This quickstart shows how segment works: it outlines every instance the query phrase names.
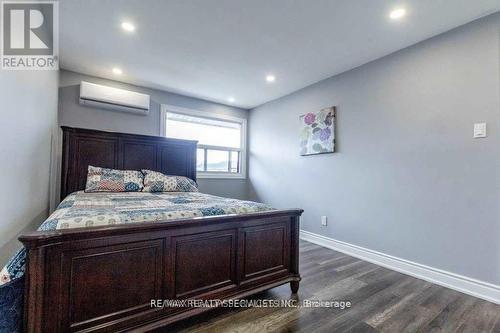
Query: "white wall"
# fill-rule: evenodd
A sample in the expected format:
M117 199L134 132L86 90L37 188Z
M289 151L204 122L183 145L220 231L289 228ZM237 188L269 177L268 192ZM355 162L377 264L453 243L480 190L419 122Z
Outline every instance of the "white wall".
M500 167L499 64L500 14L495 14L337 76L325 80L250 111L249 127L250 197L281 207L297 207L305 209L301 225L304 230L433 267L500 285L500 210L499 179ZM333 105L337 106L337 153L305 157L299 156L299 115ZM473 122L488 122L489 137L484 139L472 139ZM329 226L322 227L320 221L322 214L329 217Z
M49 179L51 155L51 136L55 130L57 119L57 99L58 75L57 71L16 71L0 70L0 96L1 106L0 111L2 120L0 124L0 182L1 186L0 195L0 267L4 265L8 260L21 245L17 240L17 236L24 230L36 229L41 222L47 217L49 201Z

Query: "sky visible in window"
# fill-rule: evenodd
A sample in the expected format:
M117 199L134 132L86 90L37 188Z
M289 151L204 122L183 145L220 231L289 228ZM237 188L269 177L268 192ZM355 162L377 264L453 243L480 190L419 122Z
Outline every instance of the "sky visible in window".
M236 123L228 122L226 123L221 121L206 119L199 117L195 117L179 115L179 118L177 114L167 113L166 130L166 136L173 138L193 140L197 140L199 145L208 145L232 148L241 148L241 125Z

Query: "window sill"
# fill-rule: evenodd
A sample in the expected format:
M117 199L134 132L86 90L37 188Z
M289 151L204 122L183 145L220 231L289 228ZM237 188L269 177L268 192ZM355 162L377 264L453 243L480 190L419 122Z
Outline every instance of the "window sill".
M235 174L215 173L206 173L198 172L197 175L197 179L246 179L246 176L242 174Z

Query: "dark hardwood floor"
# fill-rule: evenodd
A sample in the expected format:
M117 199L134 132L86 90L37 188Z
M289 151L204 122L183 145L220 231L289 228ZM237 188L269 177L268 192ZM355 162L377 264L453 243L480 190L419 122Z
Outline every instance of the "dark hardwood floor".
M303 279L297 297L299 301L306 299L317 300L347 300L352 302L352 308L343 310L328 308L258 308L236 309L216 309L166 328L167 332L337 332L469 332L473 333L486 332L500 332L500 306L421 280L306 242L301 241L300 254L300 271ZM254 296L249 299L290 299L291 293L288 284Z

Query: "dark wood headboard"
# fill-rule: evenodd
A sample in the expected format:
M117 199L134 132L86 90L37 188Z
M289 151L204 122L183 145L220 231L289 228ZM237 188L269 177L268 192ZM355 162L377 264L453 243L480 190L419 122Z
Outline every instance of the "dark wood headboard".
M61 200L71 193L85 188L88 165L125 170L134 170L149 169L172 175L184 176L196 180L196 153L197 141L192 141L142 135L120 133L74 128L63 126L62 168L61 191Z

